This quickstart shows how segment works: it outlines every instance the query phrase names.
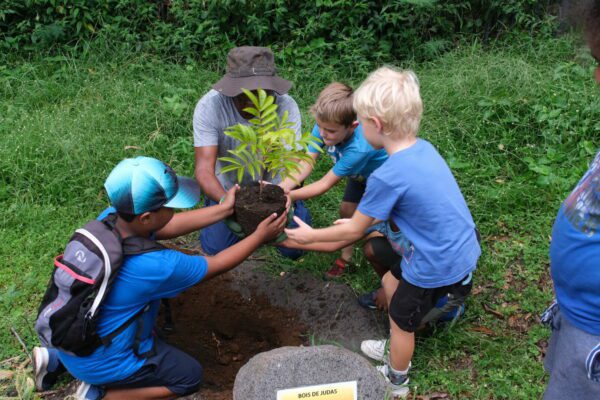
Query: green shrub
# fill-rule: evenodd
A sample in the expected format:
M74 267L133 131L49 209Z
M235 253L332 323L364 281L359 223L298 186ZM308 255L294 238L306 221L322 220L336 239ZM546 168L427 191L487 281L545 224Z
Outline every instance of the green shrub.
M302 2L290 0L174 0L170 1L126 0L4 0L0 15L0 46L1 50L36 51L53 51L65 47L85 50L91 39L100 38L111 47L118 43L137 51L142 50L178 58L193 58L208 61L220 60L225 52L235 45L267 45L276 48L283 58L294 61L295 66L304 66L314 62L315 58L330 58L343 65L408 58L431 58L452 47L463 35L474 35L486 41L510 32L550 33L547 12L553 0L516 0L507 2L500 0L454 0L448 1L426 0L402 0L390 2L379 0L318 0L314 2Z

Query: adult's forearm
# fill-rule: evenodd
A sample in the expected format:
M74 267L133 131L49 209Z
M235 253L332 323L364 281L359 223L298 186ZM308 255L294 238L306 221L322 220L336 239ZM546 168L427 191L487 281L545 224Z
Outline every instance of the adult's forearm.
M200 172L196 172L196 178L205 196L208 196L212 201L219 202L221 198L225 195L226 191L216 177L214 173Z
M233 210L221 204L212 206L178 213L177 212L165 227L156 233L157 239L168 239L177 237L191 233L213 224L227 217L232 214Z

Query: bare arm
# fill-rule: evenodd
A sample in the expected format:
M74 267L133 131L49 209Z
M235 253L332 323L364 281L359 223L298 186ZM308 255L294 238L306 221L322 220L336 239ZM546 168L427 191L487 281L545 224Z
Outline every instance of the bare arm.
M156 232L156 238L160 240L174 238L193 232L219 221L233 214L233 207L235 200L235 194L238 188L237 185L227 192L227 196L221 204L189 211L180 212L175 214L168 224L160 230Z
M288 248L304 250L323 252L334 252L348 246L354 242L349 241L327 242L317 242L308 244L304 244L300 243L288 238L282 242L277 245Z
M298 174L284 180L278 185L283 188L286 193L290 191L309 176L313 169L314 164L311 164L305 161L300 161L300 166L301 170ZM315 163L318 158L319 153L309 153Z
M299 226L294 229L285 229L287 236L293 240L303 244L308 244L316 242L339 242L341 240L353 242L358 240L363 236L365 231L372 223L374 218L367 216L356 210L349 222L320 229L314 229L295 216L294 219Z
M226 192L216 177L215 172L215 166L217 158L217 146L206 146L204 147L195 147L195 177L199 184L204 194L217 203Z
M287 212L283 212L278 218L275 213L268 217L257 227L256 231L236 244L220 252L216 255L211 257L206 257L208 268L205 280L225 272L233 268L242 262L247 258L264 242L275 239L282 231L287 221Z
M293 201L299 200L303 200L315 197L320 195L326 192L337 183L342 179L335 174L331 168L328 173L319 180L311 184L306 186L290 192L290 196Z

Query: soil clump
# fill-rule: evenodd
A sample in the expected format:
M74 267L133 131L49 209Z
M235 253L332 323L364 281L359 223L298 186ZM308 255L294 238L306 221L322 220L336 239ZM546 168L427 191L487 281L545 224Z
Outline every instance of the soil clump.
M242 187L236 194L235 203L234 208L235 212L234 216L237 222L242 228L243 232L248 235L255 231L256 228L265 218L274 213L280 215L285 211L286 199L282 188L276 185L265 185L261 188L259 184L256 184Z

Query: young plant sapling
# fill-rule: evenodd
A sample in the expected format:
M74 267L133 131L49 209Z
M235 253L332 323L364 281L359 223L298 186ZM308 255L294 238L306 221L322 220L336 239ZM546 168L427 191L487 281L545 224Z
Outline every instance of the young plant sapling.
M249 121L249 125L239 124L229 127L224 133L238 141L239 145L234 150L227 150L232 156L220 157L220 161L228 163L221 171L236 173L237 182L241 184L245 175L249 175L254 183L241 189L236 196L235 217L245 234L251 233L261 221L273 212L279 214L285 210L286 198L280 186L257 184L257 181L266 181L270 178L278 175L283 179L292 178L301 171L301 160L311 164L315 161L308 154L309 145L321 151L318 140L307 131L298 138L292 124L288 119L288 111L279 117L274 97L268 94L263 89L257 89L257 95L247 89L241 89L254 105L243 110L253 116Z

